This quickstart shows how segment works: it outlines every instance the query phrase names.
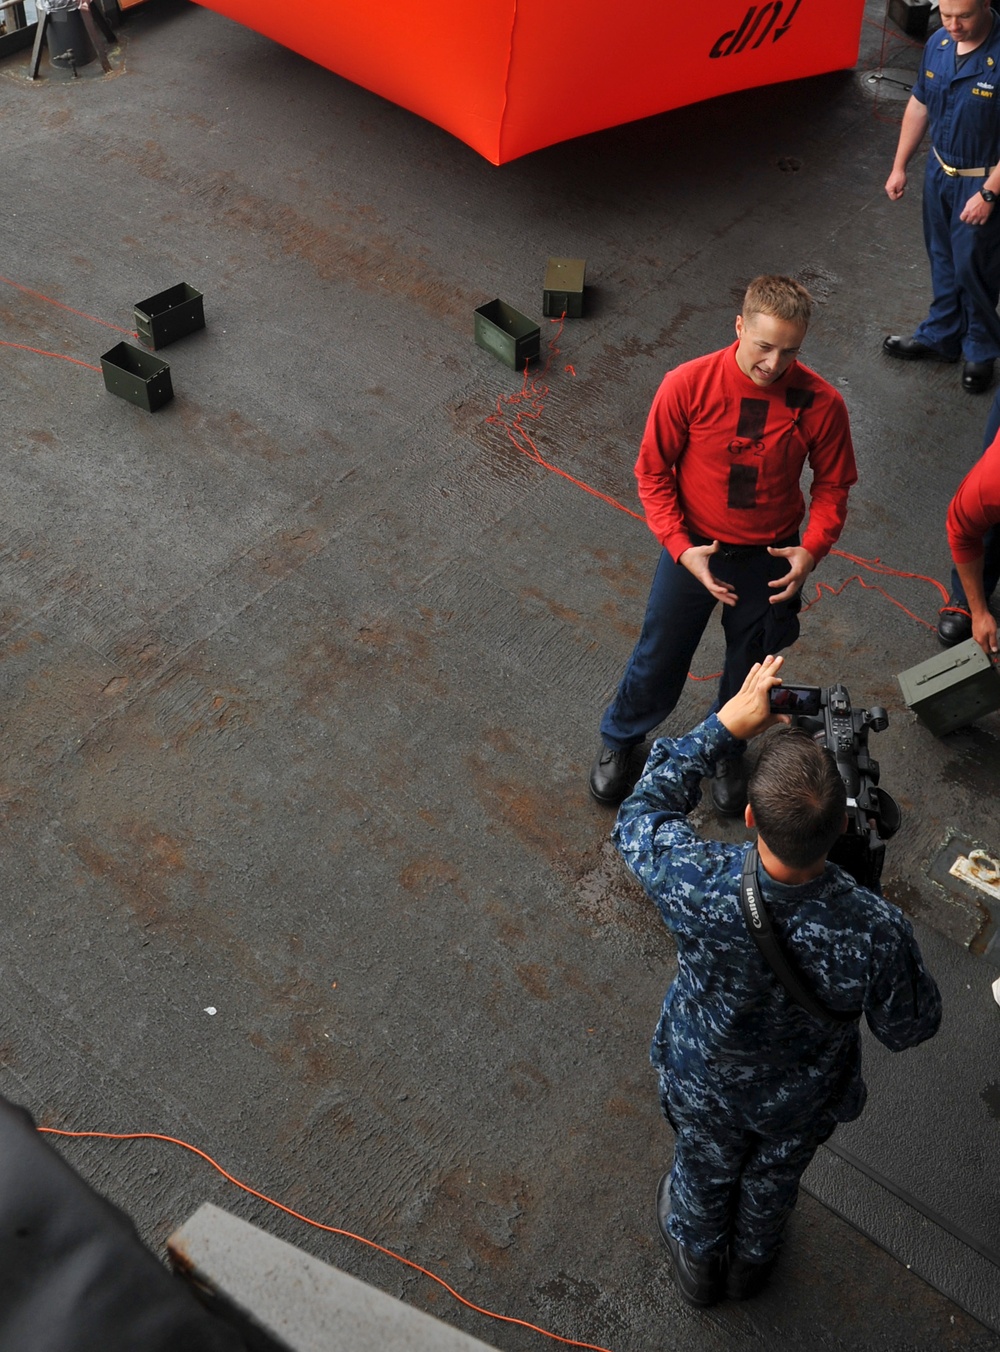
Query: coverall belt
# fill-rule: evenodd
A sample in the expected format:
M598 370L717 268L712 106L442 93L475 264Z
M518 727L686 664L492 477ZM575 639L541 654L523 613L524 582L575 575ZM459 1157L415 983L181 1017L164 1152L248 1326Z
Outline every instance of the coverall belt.
M971 168L959 168L946 164L934 146L932 150L940 166L946 175L950 177L987 177L996 166L987 166Z

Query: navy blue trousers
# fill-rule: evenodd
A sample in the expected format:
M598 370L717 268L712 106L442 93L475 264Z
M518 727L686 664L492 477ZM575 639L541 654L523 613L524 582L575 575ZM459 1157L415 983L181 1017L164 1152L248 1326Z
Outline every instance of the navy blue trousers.
M797 1201L800 1179L819 1146L831 1135L837 1123L829 1109L821 1111L807 1129L786 1135L764 1135L750 1131L719 1113L707 1118L703 1111L689 1116L674 1094L669 1105L662 1103L676 1135L670 1185L671 1211L667 1230L697 1258L731 1249L734 1254L753 1262L767 1262L778 1253L785 1224Z
M985 596L989 599L1000 581L1000 525L995 525L989 529L984 537L983 579ZM990 446L1000 430L1000 388L998 388L989 413L984 433L983 452ZM968 609L968 602L957 571L953 567L951 578L951 595L949 603Z
M991 597L1000 581L1000 526L995 525L989 529L984 537L983 573L984 591L987 601ZM951 580L951 592L949 603L968 610L968 601L957 570L953 566Z
M933 300L927 317L914 333L914 338L950 357L964 356L966 361L983 361L1000 357L1000 320L996 309L1000 292L1000 211L994 210L984 226L965 225L959 218L967 201L983 185L980 179L946 176L931 151L924 180L923 213L925 243L930 263Z
M605 744L620 750L637 744L672 712L681 694L697 648L717 601L683 565L676 563L665 549L657 566L641 632L615 696L603 716L600 731ZM739 598L736 606L723 606L721 618L726 641L724 667L714 708L720 707L739 690L753 664L795 642L799 632L800 596L772 606L767 583L788 573L788 560L770 556L764 548L731 547L711 557L713 575L733 585ZM797 537L779 542L783 546L799 543Z

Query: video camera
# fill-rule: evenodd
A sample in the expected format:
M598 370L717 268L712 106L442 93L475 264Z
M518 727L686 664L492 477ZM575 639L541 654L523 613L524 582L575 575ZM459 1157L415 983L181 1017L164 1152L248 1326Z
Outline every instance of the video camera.
M792 715L792 724L802 728L833 753L847 792L848 827L829 853L830 860L846 870L861 885L879 892L886 841L900 829L901 811L895 800L878 785L880 771L878 763L868 754L868 731L882 732L889 725L886 710L878 705L866 710L853 710L847 688L839 684L825 688L785 685L774 687L769 694L772 711Z

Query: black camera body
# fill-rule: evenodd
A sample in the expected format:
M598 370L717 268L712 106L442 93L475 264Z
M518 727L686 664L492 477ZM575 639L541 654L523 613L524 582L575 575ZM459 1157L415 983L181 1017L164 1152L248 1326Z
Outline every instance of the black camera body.
M832 752L847 792L848 828L830 850L829 858L852 875L858 883L874 891L879 891L886 843L901 825L901 811L895 800L879 786L880 766L869 754L868 737L870 731L881 732L888 726L888 716L884 708L877 706L864 710L853 710L847 687L839 684L825 688L801 687L793 688L809 695L816 714L792 714L793 724L804 729ZM779 702L771 704L782 712L779 686L771 694L779 696Z

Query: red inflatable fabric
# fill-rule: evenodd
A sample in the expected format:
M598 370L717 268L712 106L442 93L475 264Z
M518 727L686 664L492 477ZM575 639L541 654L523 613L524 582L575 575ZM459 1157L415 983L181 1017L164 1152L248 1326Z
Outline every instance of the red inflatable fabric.
M857 61L864 0L771 0L767 3L727 0L676 4L661 0L414 0L197 0L446 129L497 165L548 145L721 94L850 67Z

